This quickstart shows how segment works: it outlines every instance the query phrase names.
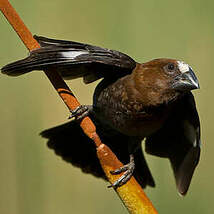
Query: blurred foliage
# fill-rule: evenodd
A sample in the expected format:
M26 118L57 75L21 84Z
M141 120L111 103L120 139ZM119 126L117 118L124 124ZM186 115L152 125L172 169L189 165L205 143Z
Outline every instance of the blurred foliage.
M213 107L214 75L213 70L214 44L213 1L191 0L172 1L168 0L138 0L134 1L122 0L116 1L112 0L104 1L95 0L85 1L63 0L30 1L23 0L11 2L32 32L36 34L54 38L71 40L89 43L125 52L140 62L160 57L167 57L181 59L192 65L200 81L201 89L194 92L196 98L202 126L202 151L200 163L195 173L188 195L184 198L180 197L176 192L173 175L168 161L147 155L148 162L156 181L156 189L147 188L146 191L160 213L177 213L212 214L214 209L213 199L214 193L214 173L212 169L214 144L212 146L213 118ZM1 98L0 109L0 190L0 213L9 214L37 214L92 213L126 213L125 209L113 190L107 189L107 184L101 180L84 174L78 169L64 162L51 151L46 148L45 141L37 134L44 129L65 122L69 113L45 76L40 72L34 72L14 79L1 74L0 83ZM0 67L10 62L26 56L27 50L1 14L0 19L0 31L1 35L0 46ZM91 104L93 90L96 84L85 86L80 79L68 82L82 104Z

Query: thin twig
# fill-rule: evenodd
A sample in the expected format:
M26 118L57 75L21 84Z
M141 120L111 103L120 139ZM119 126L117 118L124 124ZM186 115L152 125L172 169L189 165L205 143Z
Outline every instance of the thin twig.
M140 186L133 177L127 183L121 187L117 188L116 191L124 204L128 210L132 214L136 214L140 213L147 214L157 214L157 212L150 201L147 197L144 192ZM97 149L97 154L104 171L110 183L114 183L118 178L118 176L113 175L109 172L122 166L122 164L108 147L102 143L99 137L96 132L96 128L95 126L89 117L85 117L81 122L80 125L86 135L94 141L96 145ZM33 37L31 33L25 25L17 13L11 5L8 0L0 0L0 9L9 22L16 32L29 51L40 47L36 40ZM52 70L50 71L45 71L45 73L52 84L70 111L79 106L80 104L66 84L56 70Z

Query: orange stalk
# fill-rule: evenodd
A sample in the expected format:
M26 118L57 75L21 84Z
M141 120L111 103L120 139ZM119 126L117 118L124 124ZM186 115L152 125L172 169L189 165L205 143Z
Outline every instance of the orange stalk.
M140 186L133 177L127 183L121 187L117 188L116 191L123 202L131 214L143 213L144 214L157 214L157 212L148 198ZM80 125L86 135L94 141L96 145L97 149L97 154L104 171L110 183L114 183L119 177L111 174L110 171L114 170L122 166L122 164L108 147L102 143L99 137L96 132L96 128L95 126L89 117L85 117L80 123ZM29 51L41 47L39 45L21 19L8 0L0 0L0 9L4 15L7 19ZM64 81L58 73L54 70L50 71L44 71L46 75L70 111L79 106L80 104Z

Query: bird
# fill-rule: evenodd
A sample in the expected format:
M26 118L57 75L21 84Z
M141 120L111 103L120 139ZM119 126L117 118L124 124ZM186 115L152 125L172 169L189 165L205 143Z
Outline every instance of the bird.
M142 187L150 186L154 187L155 183L151 172L146 161L142 148L142 141L145 141L145 152L158 157L169 159L173 172L177 189L180 194L184 196L188 191L193 174L200 158L201 143L200 130L200 123L192 90L199 89L199 82L191 66L180 60L164 58L154 59L147 62L139 63L126 54L117 51L77 42L52 39L39 36L34 36L41 47L31 51L28 57L6 65L1 69L2 73L11 76L18 76L36 70L51 70L56 71L65 79L83 78L84 83L88 84L97 80L102 79L95 88L92 105L83 105L72 111L70 116L76 118L64 124L43 131L40 135L48 140L47 145L51 149L64 160L79 168L84 172L100 178L107 179L96 155L96 149L91 139L87 137L79 126L79 121L88 114L96 126L97 132L103 143L109 146L125 166L110 173L115 174L125 173L111 186L116 188L126 183L133 175Z

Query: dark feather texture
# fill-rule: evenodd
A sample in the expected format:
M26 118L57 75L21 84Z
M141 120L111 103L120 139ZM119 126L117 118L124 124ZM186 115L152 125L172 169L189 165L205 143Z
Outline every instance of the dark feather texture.
M198 163L200 155L200 123L193 96L190 91L199 88L199 83L191 67L182 61L171 59L162 58L143 63L137 63L130 57L120 52L85 44L70 41L56 40L35 36L34 38L40 43L41 48L32 51L28 57L24 59L7 65L2 68L2 72L12 76L17 76L35 70L50 70L53 72L58 71L64 79L70 79L83 77L85 83L90 83L100 78L104 78L95 89L93 101L93 107L90 116L96 125L98 134L104 143L108 145L124 164L128 163L130 154L134 155L135 169L133 174L143 188L147 185L154 186L154 181L141 150L141 141L146 138L146 151L150 154L169 159L174 173L177 187L180 194L185 195L189 187L195 168ZM90 173L98 177L106 178L96 156L96 149L92 141L86 137L76 121L71 122L45 131L40 135L48 139L48 146L52 149L65 160L80 168L86 173Z
M189 187L194 170L198 163L200 154L200 124L198 115L196 109L193 95L190 93L188 93L177 103L171 115L161 129L147 138L146 141L146 152L157 156L169 158L174 172L175 177L178 190L182 195L186 194Z
M24 74L29 72L33 70L44 70L48 68L55 68L61 74L63 78L68 79L72 79L80 77L84 78L85 83L89 83L103 77L113 76L118 77L124 76L132 71L136 65L135 61L130 57L120 52L108 49L98 47L86 44L79 43L70 41L58 40L50 39L43 37L34 36L41 46L41 48L31 51L29 56L26 58L13 63L9 64L2 68L2 73L12 76L16 76Z
M46 130L41 133L42 137L48 138L48 147L54 150L56 154L62 157L66 161L77 167L81 168L83 172L92 174L97 177L100 177L105 179L105 175L102 169L96 154L96 149L93 141L86 136L76 121L71 121L71 122ZM120 160L125 164L129 162L129 152L128 150L130 142L138 145L139 147L135 153L134 152L136 169L134 173L135 178L136 178L141 186L144 187L147 185L154 187L154 181L151 174L146 162L143 154L141 150L141 139L137 138L130 138L114 130L108 130L97 120L91 114L90 116L97 128L97 132L101 139L103 143L109 146L115 153Z

